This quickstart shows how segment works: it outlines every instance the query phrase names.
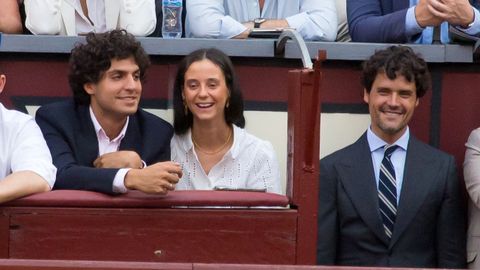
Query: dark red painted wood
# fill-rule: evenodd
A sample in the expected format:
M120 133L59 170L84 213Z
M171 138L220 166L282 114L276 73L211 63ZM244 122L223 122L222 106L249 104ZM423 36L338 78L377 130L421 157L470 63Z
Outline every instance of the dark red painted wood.
M9 235L10 217L8 212L0 211L0 258L8 258L9 254Z
M450 70L443 73L442 87L442 104L441 119L442 121L440 143L441 148L455 156L461 173L461 170L465 152L465 144L470 133L474 129L480 127L480 80L478 64L477 65L458 67L452 67Z
M84 269L93 270L129 269L134 270L155 270L159 269L168 270L240 270L248 269L255 270L268 270L272 269L285 270L370 270L415 270L411 268L384 268L362 267L349 267L327 266L282 265L267 265L239 264L224 264L180 263L159 263L137 262L88 261L75 261L53 260L38 260L0 259L0 268L4 270L80 270ZM417 267L416 270L422 270Z
M295 264L296 229L297 212L293 210L248 210L226 209L120 209L70 208L10 208L11 215L10 246L10 258L48 259L150 261L169 262L209 262L244 263Z
M5 270L110 270L114 269L145 270L189 270L193 269L193 265L188 263L159 263L137 262L107 261L87 261L53 260L34 260L12 259L0 259L0 269Z
M320 103L321 87L321 63L325 58L325 52L322 52L315 64L314 70L307 69L291 71L289 75L288 120L288 161L287 168L288 179L287 188L287 195L292 198L292 204L298 208L299 215L297 229L297 257L296 264L315 264L316 260L317 222L318 187L319 171L320 112L321 108Z

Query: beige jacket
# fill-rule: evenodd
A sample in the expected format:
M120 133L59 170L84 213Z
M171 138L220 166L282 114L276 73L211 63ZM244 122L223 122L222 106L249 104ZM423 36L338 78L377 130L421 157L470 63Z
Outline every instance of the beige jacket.
M471 133L466 144L465 143L466 149L465 158L463 166L464 172L464 178L469 197L469 223L467 237L467 260L469 268L474 269L480 269L480 189L480 128L476 128Z
M64 35L73 36L77 35L75 21L75 0L24 0L25 5L26 19L25 23L27 28L34 34L41 35ZM125 29L130 33L136 36L147 36L155 30L156 23L155 4L154 0L105 0L105 13L107 30L120 29Z

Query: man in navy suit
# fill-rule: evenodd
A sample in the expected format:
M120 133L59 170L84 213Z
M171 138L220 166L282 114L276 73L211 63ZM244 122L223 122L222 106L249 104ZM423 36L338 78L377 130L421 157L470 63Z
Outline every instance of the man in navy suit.
M368 104L371 120L370 128L354 143L322 159L320 165L317 259L319 265L329 265L440 268L462 268L466 267L465 226L465 212L453 157L418 140L410 133L408 124L420 99L430 86L430 76L425 62L405 46L392 47L377 52L365 63L363 71L364 101Z
M442 42L448 42L448 24L453 26L469 35L476 36L480 35L480 19L479 4L477 0L473 0L471 5L468 0L347 0L347 14L350 34L354 42L362 42L399 43L432 43L433 27L438 26L442 27Z
M122 30L114 30L103 34L91 33L87 35L85 44L78 45L71 51L70 64L69 83L74 95L73 101L60 102L43 106L36 112L36 120L40 127L52 154L54 164L58 170L54 189L75 189L96 191L110 194L124 193L133 188L147 193L164 194L173 189L181 176L182 172L179 165L170 161L170 140L173 134L173 129L170 124L155 116L138 108L145 72L150 63L148 56L138 41L131 35Z

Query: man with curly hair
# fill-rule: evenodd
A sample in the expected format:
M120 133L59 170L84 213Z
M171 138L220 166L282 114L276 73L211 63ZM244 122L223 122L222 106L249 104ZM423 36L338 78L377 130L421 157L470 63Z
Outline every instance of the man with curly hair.
M124 30L113 30L103 34L89 33L86 38L86 43L77 45L71 52L70 63L69 83L73 93L73 100L56 103L43 106L37 111L36 120L42 131L52 154L54 164L58 167L57 178L54 189L75 189L96 191L109 194L124 193L132 189L139 190L146 193L165 194L174 188L182 173L180 166L170 161L170 140L173 134L173 129L169 123L138 108L146 70L150 64L148 56L138 41Z
M364 101L368 104L371 121L370 128L354 143L322 159L320 167L317 262L323 265L373 266L435 268L464 268L466 263L464 202L462 198L453 157L418 140L411 134L408 125L421 98L430 87L430 76L426 63L407 46L393 46L377 52L363 64Z

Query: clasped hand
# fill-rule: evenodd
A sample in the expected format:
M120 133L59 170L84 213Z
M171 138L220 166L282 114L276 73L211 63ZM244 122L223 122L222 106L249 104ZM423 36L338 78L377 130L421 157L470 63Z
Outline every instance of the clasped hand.
M159 162L142 169L133 169L129 170L125 178L125 186L129 189L133 189L152 194L165 194L174 189L176 184L182 176L182 171L181 166L177 163L169 161L164 162Z
M452 25L464 27L465 28L474 21L474 11L468 0L419 0L415 10L415 16L418 23L421 27L432 26L437 26L445 21Z
M125 177L124 182L126 188L138 190L150 194L165 194L174 189L176 184L182 176L182 171L181 166L177 163L169 161L156 163L142 169L143 163L139 155L133 151L118 151L116 152L108 153L100 156L94 161L93 165L97 168L130 168Z

